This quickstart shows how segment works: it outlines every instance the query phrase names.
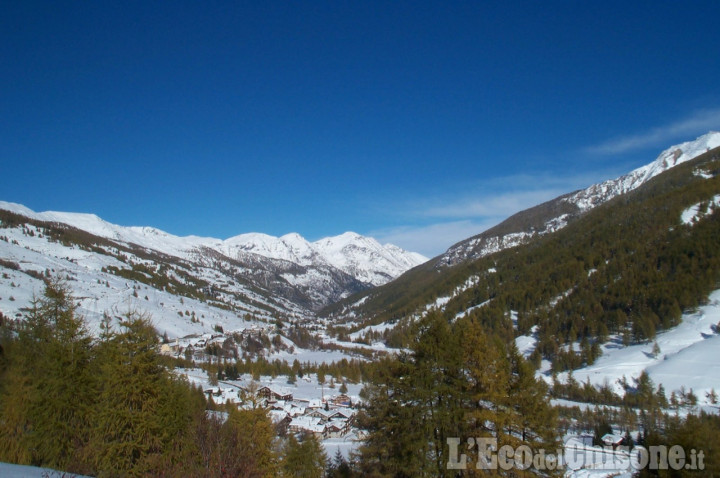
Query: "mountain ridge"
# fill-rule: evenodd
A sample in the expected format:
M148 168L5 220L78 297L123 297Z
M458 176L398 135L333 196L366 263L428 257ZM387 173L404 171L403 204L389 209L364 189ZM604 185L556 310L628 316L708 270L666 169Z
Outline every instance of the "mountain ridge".
M224 240L210 237L194 236L176 236L151 226L119 226L106 221L94 214L51 211L36 212L21 204L0 201L0 208L37 220L62 223L101 237L134 244L171 255L187 258L198 249L211 249L235 259L239 252L253 253L267 258L283 260L307 267L321 264L339 269L360 281L375 286L386 283L406 270L427 261L426 257L414 252L410 252L391 244L382 245L374 239L352 232L324 238L311 242L296 232L277 237L262 233L247 233L234 236Z
M592 218L596 209L605 209L612 204L625 204L629 207L640 197L645 198L658 188L653 184L663 184L670 190L683 187L690 181L708 181L713 184L719 172L712 166L698 166L715 160L720 149L720 133L711 132L695 140L668 148L652 162L616 179L566 194L515 214L495 227L455 245L446 252L407 272L390 284L364 292L328 307L322 313L337 324L346 323L349 330L382 323L396 324L398 320L417 316L435 308L469 310L482 306L493 296L477 287L478 281L493 275L499 260L507 261L517 254L532 257L532 252L563 233L572 226L574 233L585 237L594 226ZM688 224L688 217L706 219L714 209L712 194L706 203L686 205L682 224ZM594 196L595 201L582 211L571 201L573 197L588 198L596 190L602 191L604 196ZM512 282L522 281L523 272L534 268L533 261L514 265ZM456 305L455 297L471 292L475 295L463 305ZM634 222L652 216L649 211L636 211ZM584 274L591 274L590 269L598 269L600 264L593 264ZM597 251L589 251L582 254L596 257ZM565 252L558 248L558 262ZM551 268L546 264L545 274L550 274ZM395 340L394 345L404 346L403 342ZM574 264L578 258L568 258L569 262ZM612 228L612 219L605 227Z
M630 192L660 174L676 166L693 159L703 153L720 146L720 132L711 131L693 140L681 143L670 147L661 152L655 160L619 177L594 184L586 188L565 194L546 202L519 212L486 231L454 244L446 252L431 260L437 267L448 267L464 261L476 259L526 242L536 236L548 234L562 228L589 210L602 204L617 196Z

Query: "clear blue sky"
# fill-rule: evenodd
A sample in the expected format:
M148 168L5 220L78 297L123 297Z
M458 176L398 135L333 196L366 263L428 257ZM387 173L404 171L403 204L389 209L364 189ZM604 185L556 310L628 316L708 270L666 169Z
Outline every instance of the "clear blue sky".
M531 2L438 1L220 2L203 1L41 2L2 2L0 14L0 199L24 204L33 209L90 212L121 225L151 225L178 235L194 234L224 238L244 232L299 233L312 240L353 230L430 256L520 210L560 194L624 173L655 158L662 149L720 127L720 2L535 1Z

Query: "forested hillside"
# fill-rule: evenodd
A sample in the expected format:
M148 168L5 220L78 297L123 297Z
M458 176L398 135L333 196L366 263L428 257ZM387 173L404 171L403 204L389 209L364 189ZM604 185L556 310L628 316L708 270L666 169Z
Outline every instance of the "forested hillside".
M391 284L366 294L367 300L360 302L358 296L348 299L344 306L355 303L354 313L368 320L363 324L390 322L396 326L385 335L388 342L397 345L408 344L411 336L409 325L428 309L437 307L447 319L468 315L507 341L533 330L539 340L533 358L538 360L542 357L552 360L557 370L578 367L597 358L598 343L617 333L626 344L650 340L659 331L676 325L682 312L701 303L718 284L720 275L720 217L715 197L720 193L720 169L719 150L715 149L658 176L634 191L618 197L592 210L557 232L537 238L530 243L445 269L435 269L433 261L410 271ZM343 309L338 307L329 314L341 318ZM693 210L695 218L686 219Z

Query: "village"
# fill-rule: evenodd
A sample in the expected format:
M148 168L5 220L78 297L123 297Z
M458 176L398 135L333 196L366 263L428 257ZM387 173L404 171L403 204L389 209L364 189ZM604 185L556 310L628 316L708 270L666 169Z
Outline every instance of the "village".
M309 433L315 435L320 441L331 438L347 438L351 435L356 436L357 432L353 427L357 410L351 397L346 394L327 395L320 398L295 397L291 390L286 387L264 385L260 387L256 381L240 382L248 385L240 385L237 380L233 382L222 382L222 386L210 386L203 389L209 400L219 404L234 404L241 408L262 407L268 409L273 422L282 432L301 433Z
M271 330L267 328L254 328L227 334L221 332L181 338L161 344L160 352L165 355L192 361L197 366L193 368L177 368L176 373L185 376L193 385L201 387L209 401L218 405L232 404L240 408L265 407L279 433L310 433L321 441L341 441L350 445L358 438L359 432L354 426L360 400L359 395L362 384L348 383L336 384L332 377L327 383L315 373L304 374L291 382L287 376L255 376L243 374L232 380L225 378L211 380L203 364L216 363L221 360L236 360L258 355L266 356L279 350L288 350L289 346L274 337L272 341L268 337Z

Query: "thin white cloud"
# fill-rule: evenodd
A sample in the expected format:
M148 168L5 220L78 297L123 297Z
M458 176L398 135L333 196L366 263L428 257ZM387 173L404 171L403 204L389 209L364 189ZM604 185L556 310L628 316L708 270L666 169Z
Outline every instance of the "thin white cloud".
M454 218L478 218L502 216L506 217L527 208L541 203L570 191L552 188L548 189L527 190L498 192L497 194L488 194L478 197L467 197L446 204L430 207L423 211L422 215L429 217Z
M696 111L688 117L664 126L658 127L643 133L616 138L588 148L587 152L604 155L613 154L619 154L638 149L666 144L674 140L690 135L698 135L713 130L720 129L720 108Z
M390 243L410 251L417 252L431 258L443 253L451 246L456 243L480 233L496 224L498 220L485 222L479 221L465 220L461 221L443 222L426 225L410 226L403 226L373 231L368 234L382 243Z
M603 174L597 171L591 174L576 175L548 174L521 174L485 180L454 188L455 192L415 201L408 204L404 212L406 216L424 218L438 218L450 221L464 219L479 219L491 217L507 217L515 213L573 191L606 179L613 175Z
M383 242L395 244L407 250L418 252L432 258L440 254L456 243L480 233L501 222L508 217L518 212L606 178L584 176L516 175L457 186L455 193L414 199L392 208L394 215L401 218L406 225L373 231L368 234Z
M595 170L579 175L523 174L460 184L453 188L454 192L414 198L389 208L383 203L383 210L386 214L389 209L407 225L371 232L370 236L431 257L442 253L454 244L484 231L516 213L562 195L617 176L622 172ZM652 146L665 145L676 139L720 128L720 108L699 111L679 121L639 134L614 139L586 149L586 153L606 155L617 154Z

